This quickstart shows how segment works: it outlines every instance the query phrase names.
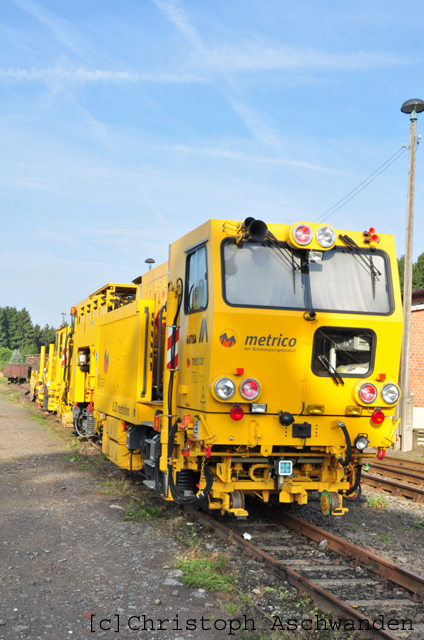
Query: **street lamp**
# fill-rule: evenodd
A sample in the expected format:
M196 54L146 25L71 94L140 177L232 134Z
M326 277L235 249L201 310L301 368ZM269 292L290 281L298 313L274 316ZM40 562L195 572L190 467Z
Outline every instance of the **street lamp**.
M150 271L152 267L152 264L156 263L155 262L155 260L151 258L149 258L145 260L145 263L148 264L149 268L149 272Z
M62 325L60 326L64 327L65 325L65 318L66 314L67 313L63 312L61 314L63 317L62 321Z
M404 278L403 304L404 322L401 368L401 392L402 396L400 409L401 421L400 431L401 435L401 451L412 451L413 441L412 435L413 421L413 399L409 387L410 350L411 332L412 273L413 224L414 210L415 178L416 146L417 114L424 111L424 101L417 99L412 99L404 102L401 108L402 113L410 114L410 132L409 155L408 184L406 230L405 247Z

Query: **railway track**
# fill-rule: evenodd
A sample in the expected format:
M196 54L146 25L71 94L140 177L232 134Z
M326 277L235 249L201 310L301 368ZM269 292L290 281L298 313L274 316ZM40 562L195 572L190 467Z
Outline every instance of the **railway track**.
M408 460L402 460L392 457L387 457L383 461L373 460L367 464L372 473L362 473L362 483L371 487L382 490L396 496L402 496L415 502L424 503L424 464Z
M400 621L411 620L413 631L405 622L402 637L407 629L413 638L424 637L424 578L362 549L332 534L289 514L271 510L266 515L261 508L261 520L222 522L203 513L187 507L190 517L213 529L218 536L234 544L255 559L265 563L303 593L307 593L321 610L354 622L356 629L362 628L364 638L393 640L400 637L387 627L388 619ZM379 629L382 615L386 623L386 628ZM402 631L402 622L397 630Z

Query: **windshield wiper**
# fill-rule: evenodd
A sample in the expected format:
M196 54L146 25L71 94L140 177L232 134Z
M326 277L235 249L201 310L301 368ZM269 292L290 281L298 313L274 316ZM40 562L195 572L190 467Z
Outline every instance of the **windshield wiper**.
M295 279L296 271L300 271L302 268L295 263L293 253L285 247L281 247L276 237L268 229L268 234L265 239L270 241L273 245L278 251L286 262L288 263L290 267L292 272L293 282L293 290L296 294L296 288Z
M346 235L339 234L339 238L351 251L355 251L358 257L366 267L369 271L371 276L372 287L373 299L375 299L375 284L377 276L381 276L381 273L375 266L371 257L373 256L362 253L360 248L353 239Z
M339 382L343 387L344 385L344 381L340 374L337 371L330 363L326 357L327 356L318 356L318 359L327 371L333 380L338 386Z

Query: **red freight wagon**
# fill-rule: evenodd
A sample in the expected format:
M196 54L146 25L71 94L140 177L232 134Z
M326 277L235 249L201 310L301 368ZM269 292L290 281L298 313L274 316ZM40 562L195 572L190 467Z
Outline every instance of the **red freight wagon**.
M14 364L5 365L4 370L4 376L8 378L9 382L13 383L17 383L25 381L30 378L31 372L31 368L28 364L12 363Z

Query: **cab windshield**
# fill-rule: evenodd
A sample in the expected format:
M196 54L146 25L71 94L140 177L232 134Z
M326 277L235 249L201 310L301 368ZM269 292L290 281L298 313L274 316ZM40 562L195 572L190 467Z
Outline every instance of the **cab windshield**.
M246 241L238 245L231 239L222 244L223 270L223 298L230 306L300 309L386 315L392 312L392 294L388 257L381 251L361 249L357 252L339 247L326 251L293 250L284 243L275 243Z

